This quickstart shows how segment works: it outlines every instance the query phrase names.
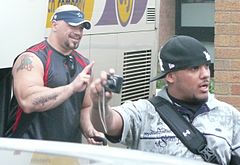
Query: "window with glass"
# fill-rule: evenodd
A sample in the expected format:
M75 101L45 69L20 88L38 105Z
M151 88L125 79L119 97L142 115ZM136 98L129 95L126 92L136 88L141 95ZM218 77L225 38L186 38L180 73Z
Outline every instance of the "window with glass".
M212 42L214 41L214 21L215 1L213 0L177 0L176 3L176 34L181 35L179 34L188 35L198 39L199 40L203 41Z

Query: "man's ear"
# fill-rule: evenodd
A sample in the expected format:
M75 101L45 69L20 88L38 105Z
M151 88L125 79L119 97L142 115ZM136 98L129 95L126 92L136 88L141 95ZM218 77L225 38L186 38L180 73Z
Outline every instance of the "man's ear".
M58 30L56 29L57 27L57 21L54 20L50 23L52 23L52 30L54 31Z
M168 83L172 83L175 82L176 78L175 77L175 72L169 72L168 74L167 72L165 79Z

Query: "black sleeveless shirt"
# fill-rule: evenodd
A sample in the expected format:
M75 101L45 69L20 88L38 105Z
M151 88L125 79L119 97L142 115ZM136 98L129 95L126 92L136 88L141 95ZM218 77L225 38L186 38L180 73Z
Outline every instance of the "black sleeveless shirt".
M74 142L80 142L82 141L80 121L80 112L82 105L83 99L86 91L76 93L57 107L47 111L43 112L34 112L35 114L32 120L27 129L24 133L22 138L36 139L49 140L61 141ZM70 55L73 59L74 71L70 70L68 65L69 59L57 51L47 43L46 40L33 46L26 50L27 52L31 52L38 56L42 62L44 67L44 78L43 76L45 86L53 88L66 85L70 83L83 69L89 63L88 59L84 57L76 51L72 51ZM19 107L17 115L17 118L22 119L25 114ZM22 125L18 125L18 120L16 120L15 125L16 130Z

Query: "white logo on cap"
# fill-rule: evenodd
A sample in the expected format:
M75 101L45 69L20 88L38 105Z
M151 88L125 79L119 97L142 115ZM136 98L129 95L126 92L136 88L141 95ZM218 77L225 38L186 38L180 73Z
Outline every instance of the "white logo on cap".
M207 51L203 51L204 54L207 61L211 60L211 58L208 52Z
M171 69L175 67L175 65L173 64L168 64L170 70Z
M82 18L82 15L79 11L77 14L78 17Z
M163 71L164 71L164 70L162 61L159 56L158 61L159 59L160 70Z
M163 63L161 59L159 57L160 70L164 72L165 70L163 66ZM168 64L169 69L171 69L175 67L175 64Z

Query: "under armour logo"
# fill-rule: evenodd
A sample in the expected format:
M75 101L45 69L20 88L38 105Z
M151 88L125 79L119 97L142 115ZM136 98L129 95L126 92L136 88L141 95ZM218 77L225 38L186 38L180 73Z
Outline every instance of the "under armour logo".
M186 136L191 134L189 130L186 130L186 132L183 132L183 134L186 138Z

